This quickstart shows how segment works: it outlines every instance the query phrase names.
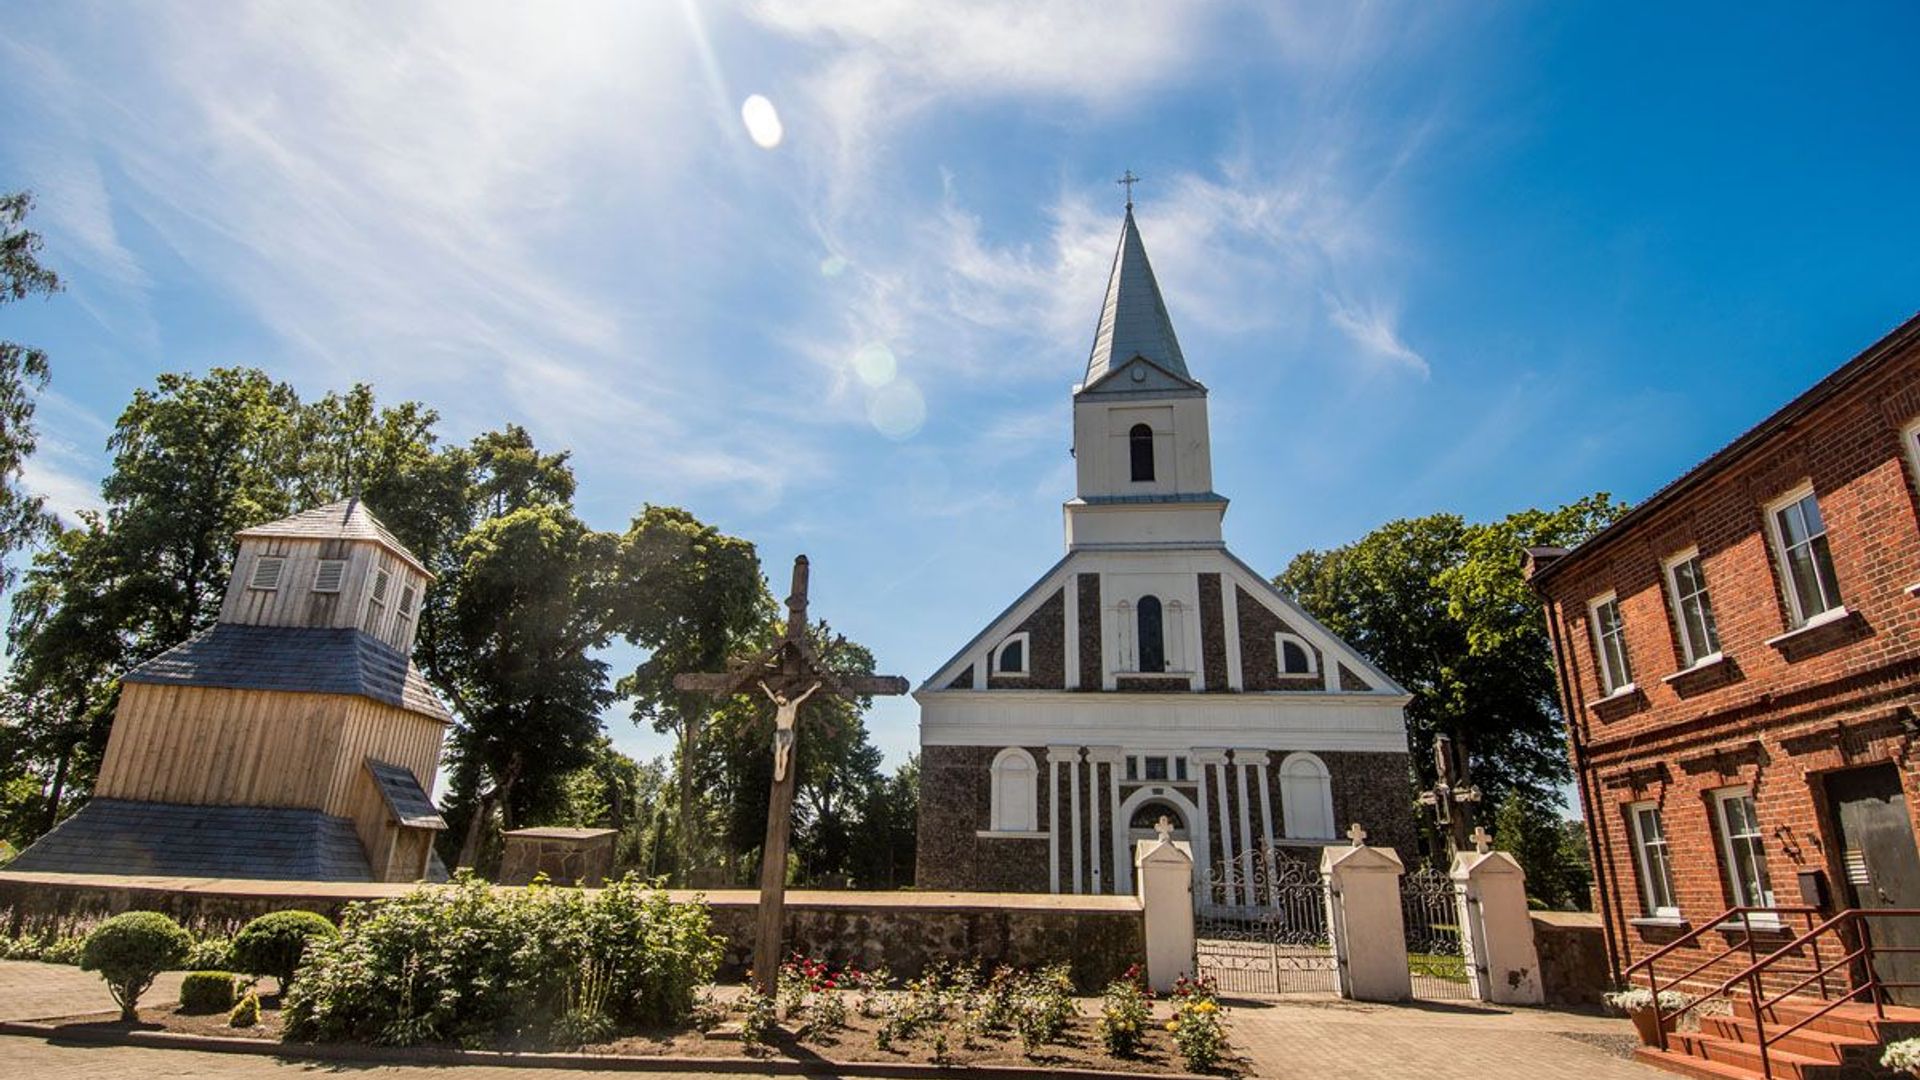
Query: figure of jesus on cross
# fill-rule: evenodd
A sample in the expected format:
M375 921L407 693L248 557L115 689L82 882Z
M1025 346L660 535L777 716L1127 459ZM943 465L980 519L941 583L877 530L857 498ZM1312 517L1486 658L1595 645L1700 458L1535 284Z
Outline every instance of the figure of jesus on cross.
M780 641L760 655L730 659L724 672L678 674L674 678L675 689L708 693L721 700L756 686L774 704L773 769L762 863L753 978L762 993L773 994L782 952L786 864L797 775L795 754L801 706L817 692L847 700L870 695L907 693L908 685L903 677L839 675L829 669L815 650L808 635L809 560L801 554L795 560L786 624Z

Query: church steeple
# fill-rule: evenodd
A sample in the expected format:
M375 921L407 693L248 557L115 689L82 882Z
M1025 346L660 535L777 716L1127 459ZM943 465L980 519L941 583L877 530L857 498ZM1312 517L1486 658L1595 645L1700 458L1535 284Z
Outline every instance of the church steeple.
M1137 356L1145 358L1168 373L1191 381L1164 301L1146 253L1129 200L1083 385L1090 388Z

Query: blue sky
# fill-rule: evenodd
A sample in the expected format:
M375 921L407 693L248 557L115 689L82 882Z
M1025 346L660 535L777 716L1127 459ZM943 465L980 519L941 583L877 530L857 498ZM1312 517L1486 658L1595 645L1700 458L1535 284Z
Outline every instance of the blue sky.
M676 503L758 544L779 585L796 551L813 557L816 610L876 651L883 669L923 679L1060 554L1060 502L1070 495L1068 390L1083 369L1120 215L1119 172L1139 172L1138 217L1193 373L1210 386L1217 488L1232 498L1227 537L1252 565L1274 573L1299 549L1345 543L1387 519L1446 509L1482 518L1604 489L1636 501L1920 308L1920 66L1911 62L1920 14L1912 5L1312 4L785 2L741 6L662 0L615 4L17 4L0 21L0 189L33 188L50 261L70 284L54 301L8 306L0 332L47 347L56 369L28 482L65 510L94 504L109 423L134 389L161 371L258 364L312 395L366 379L389 401L415 396L441 409L450 438L515 421L575 455L583 516L616 529L644 502ZM892 700L869 717L875 739L896 761L916 744L912 703ZM771 102L781 138L762 147L742 117L751 94ZM630 751L660 748L619 713L608 727Z

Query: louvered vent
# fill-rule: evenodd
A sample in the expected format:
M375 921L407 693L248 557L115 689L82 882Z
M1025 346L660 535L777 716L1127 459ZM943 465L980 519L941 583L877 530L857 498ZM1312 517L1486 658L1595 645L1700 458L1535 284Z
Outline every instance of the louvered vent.
M374 574L372 585L372 599L377 603L385 603L389 590L391 578L390 572L384 569L377 569Z
M416 598L414 587L405 585L400 592L398 604L398 615L403 618L409 618L413 617Z
M284 557L260 557L255 561L249 587L253 589L266 590L275 590L279 588L285 562Z
M319 593L337 593L341 589L347 564L346 560L319 560L312 591Z

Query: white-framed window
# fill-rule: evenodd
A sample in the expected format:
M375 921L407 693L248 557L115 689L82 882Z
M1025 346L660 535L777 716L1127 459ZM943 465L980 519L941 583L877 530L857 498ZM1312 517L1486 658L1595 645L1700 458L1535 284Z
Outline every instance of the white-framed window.
M1164 782L1183 783L1189 781L1189 766L1187 757L1182 755L1142 754L1128 754L1125 760L1125 777L1126 781Z
M1330 775L1322 760L1312 753L1296 752L1289 755L1282 761L1279 772L1284 832L1288 839L1334 839L1334 814L1331 795Z
M991 767L991 830L1001 832L1032 832L1038 830L1038 804L1037 796L1039 772L1033 757L1024 748L1008 747L996 755Z
M1768 873L1764 844L1751 791L1746 788L1732 788L1714 792L1713 796L1723 847L1723 855L1732 897L1736 906L1773 907L1775 900Z
M1674 887L1670 855L1659 806L1652 802L1641 802L1627 807L1632 830L1635 858L1640 880L1642 900L1646 914L1656 917L1679 917L1679 910Z
M266 591L274 591L279 589L287 559L280 556L260 556L255 560L249 580L248 588Z
M1816 494L1810 483L1805 484L1767 506L1768 526L1784 584L1793 626L1799 628L1827 612L1841 610L1842 602Z
M1916 417L1905 425L1902 431L1902 445L1915 474L1916 487L1920 489L1920 417Z
M338 593L341 589L348 564L346 560L332 559L322 559L317 562L312 591L318 593Z
M1721 647L1701 556L1696 548L1684 551L1670 558L1664 565L1672 608L1686 662L1691 666L1718 654Z
M1282 631L1275 634L1275 651L1278 674L1285 676L1292 675L1313 675L1318 673L1314 652L1304 639L1293 633Z
M378 634L385 619L391 582L391 572L383 568L375 568L370 575L366 612L362 629L369 633Z
M994 651L990 667L990 674L1001 676L1024 676L1030 674L1030 633L1023 631L1009 635Z
M1610 592L1589 602L1597 666L1603 691L1610 695L1631 688L1633 681L1624 636L1624 626L1616 594Z

